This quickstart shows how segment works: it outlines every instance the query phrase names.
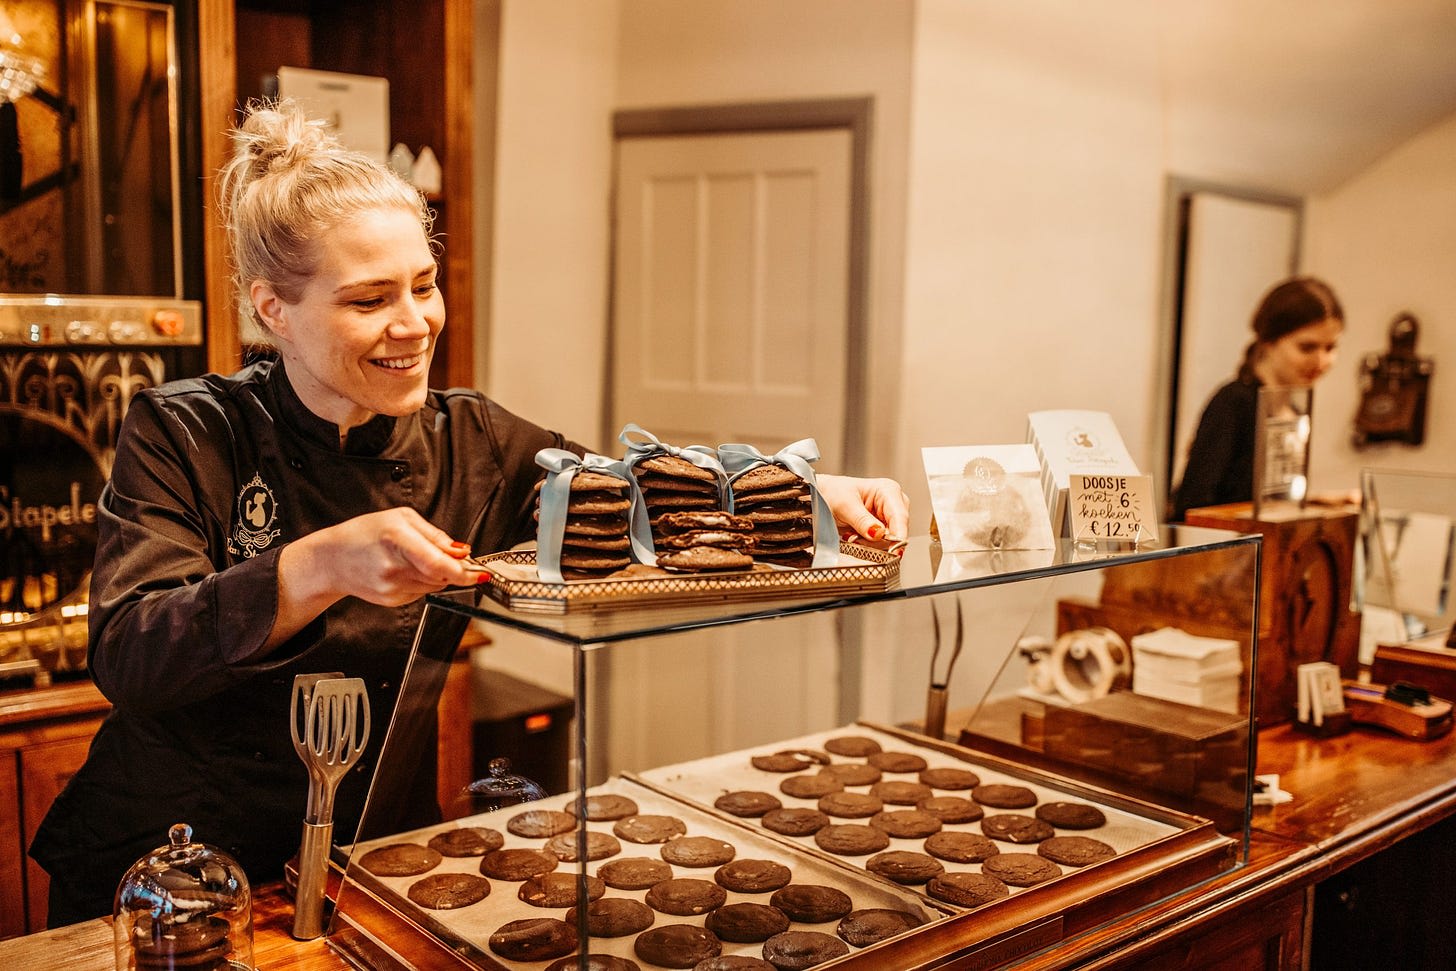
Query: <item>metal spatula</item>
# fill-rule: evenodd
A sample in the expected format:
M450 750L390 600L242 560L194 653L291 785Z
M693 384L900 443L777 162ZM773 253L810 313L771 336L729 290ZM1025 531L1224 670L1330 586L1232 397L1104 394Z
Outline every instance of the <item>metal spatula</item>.
M290 727L294 749L309 771L310 782L305 819L315 819L317 812L317 801L321 790L325 783L322 773L316 770L308 751L307 732L309 709L314 687L319 681L344 678L343 672L296 674L293 684Z
M322 935L327 861L332 839L334 797L339 783L365 750L370 730L370 710L366 686L361 678L320 678L311 682L301 739L297 732L297 713L295 709L295 745L309 770L311 779L308 812L303 825L293 936L304 941Z
M925 734L933 738L942 739L944 735L948 698L948 688L953 670L963 645L963 614L960 600L957 595L954 599L954 633L949 639L952 646L950 655L943 672L937 672L942 646L948 639L943 631L941 614L944 601L940 599L931 601L934 624L934 648L931 660L925 724Z

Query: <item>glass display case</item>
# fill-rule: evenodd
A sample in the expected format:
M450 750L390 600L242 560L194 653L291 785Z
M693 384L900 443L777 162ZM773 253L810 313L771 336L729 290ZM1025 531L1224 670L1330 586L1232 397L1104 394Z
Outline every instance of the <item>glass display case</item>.
M511 593L495 584L430 597L357 838L335 848L337 891L329 942L363 967L501 968L692 967L710 955L746 955L777 967L992 968L1061 944L1233 868L1247 859L1253 769L1259 537L1167 526L1160 545L945 554L929 539L914 539L880 580L842 588L765 588L761 596L627 597L600 602L505 606ZM476 655L478 685L532 683L571 699L569 745L517 748L509 766L479 751L486 778L472 790L511 793L498 801L461 798L424 827L419 806L436 798L415 781L421 753L433 744L433 709L461 631L481 623L494 643Z

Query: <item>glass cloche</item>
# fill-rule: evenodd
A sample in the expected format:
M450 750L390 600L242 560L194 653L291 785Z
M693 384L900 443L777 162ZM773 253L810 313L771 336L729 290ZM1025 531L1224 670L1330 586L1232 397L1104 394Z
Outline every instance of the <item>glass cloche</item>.
M129 868L118 887L113 915L117 971L153 971L157 969L185 969L189 971L252 971L253 941L250 886L239 864L220 849L192 841L192 827L182 822L169 828L169 844L154 850Z

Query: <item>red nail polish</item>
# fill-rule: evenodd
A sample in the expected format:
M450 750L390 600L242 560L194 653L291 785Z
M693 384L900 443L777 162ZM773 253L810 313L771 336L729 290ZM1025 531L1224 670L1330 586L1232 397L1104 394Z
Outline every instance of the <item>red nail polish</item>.
M491 579L491 574L483 571L476 574L475 582L477 585L489 582Z
M455 549L468 549L469 547L467 543L460 541L452 541L451 547Z
M867 532L867 537L872 540L878 540L884 533L884 527L878 524L870 526Z

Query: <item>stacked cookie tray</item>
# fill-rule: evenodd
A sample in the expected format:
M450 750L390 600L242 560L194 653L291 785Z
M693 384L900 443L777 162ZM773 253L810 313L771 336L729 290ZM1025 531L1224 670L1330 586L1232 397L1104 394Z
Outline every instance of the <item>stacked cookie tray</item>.
M766 948L819 949L830 964L875 968L882 941L944 918L953 911L915 891L810 854L719 814L619 777L591 790L587 802L589 892L600 895L591 914L589 954L612 956L641 968L692 967L701 956L724 955L765 956ZM577 967L578 927L574 908L579 864L575 861L577 798L561 795L359 844L350 855L347 877L387 906L413 928L444 943L455 967L542 971Z

